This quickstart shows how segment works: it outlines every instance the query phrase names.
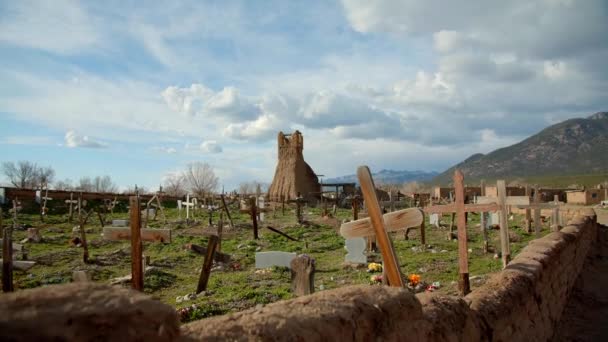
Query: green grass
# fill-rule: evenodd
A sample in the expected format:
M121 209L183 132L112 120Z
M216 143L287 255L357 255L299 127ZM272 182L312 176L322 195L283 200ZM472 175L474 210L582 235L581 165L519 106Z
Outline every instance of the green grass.
M321 209L305 209L305 218L313 223L303 227L296 223L293 209L282 215L280 209L274 214L266 214L267 221L260 224L260 240L254 240L248 215L231 211L237 229L225 228L220 251L231 255L233 264L212 272L206 293L193 300L177 303L177 298L195 292L204 257L183 248L184 244L191 243L207 246L207 234L215 233L216 229L207 227L207 213L197 213L198 224L191 226L177 222L177 209L168 209L169 228L174 229L171 244L144 242L144 255L149 256L156 269L145 277L145 292L160 300L177 308L196 306L184 320L192 320L237 311L293 297L290 291L290 274L288 270L277 268L269 272L254 272L255 251L276 250L308 254L316 259L315 287L318 292L321 285L326 290L354 284L369 284L371 274L364 269L343 268L345 252L343 238L336 233L336 226L342 219L350 218L351 212L342 208L337 212L338 220L326 221L319 217ZM41 228L44 241L40 243L27 243L28 259L39 263L27 272L15 271L14 279L16 290L51 284L69 283L74 270L89 270L95 282L106 283L113 278L124 276L130 273L130 241L103 241L100 234L102 229L96 217L87 224L90 260L86 265L82 260L82 248L70 245L74 224L67 223L67 215L52 214L42 223L36 214L19 214L19 223ZM424 282L430 283L438 281L442 284L440 292L457 294L457 241L447 241L447 229L431 228L427 221L427 247L421 248L417 230L410 233L410 239L405 241L403 232L391 234L404 276L413 273L420 274ZM478 223L478 216L472 215L468 225L470 254L469 267L471 276L479 276L472 283L473 288L481 285L488 274L501 270L501 261L488 254L482 254L482 239ZM533 238L516 225L523 220L517 216L509 225L521 240L510 244L514 256ZM291 241L264 228L270 225L301 241ZM22 229L13 232L13 241L18 242L28 235ZM498 247L498 231L492 230L490 234L491 247ZM108 223L113 218L127 218L127 212L107 216ZM369 255L369 261L382 261L378 252ZM159 221L149 223L153 227L165 226ZM3 223L10 224L6 215ZM548 226L542 232L548 234ZM444 216L444 223L450 219Z

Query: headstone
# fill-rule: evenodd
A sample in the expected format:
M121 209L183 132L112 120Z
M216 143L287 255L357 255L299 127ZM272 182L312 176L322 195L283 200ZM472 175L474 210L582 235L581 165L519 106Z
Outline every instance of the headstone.
M440 223L439 214L435 213L431 214L430 213L429 220L430 225L435 225L438 229L440 225Z
M277 251L271 251L267 252L257 252L255 255L255 268L260 269L272 267L274 266L287 267L289 268L292 260L296 257L296 253L285 252Z
M6 199L5 194L5 188L0 188L0 204L5 204Z
M39 229L37 228L28 228L27 231L27 236L29 241L34 242L39 242L42 240Z
M42 200L41 196L41 192L40 190L36 190L35 195L35 202L38 204L40 204Z
M490 213L486 212L483 212L479 214L484 216L483 217L484 219L480 221L484 224L484 227L482 227L486 230L490 229L492 222L490 222Z
M362 264L367 264L367 257L364 253L366 246L366 242L365 238L361 237L356 237L354 238L347 238L345 241L345 248L347 251L345 258L345 262L355 263Z
M500 225L499 213L497 212L491 212L490 214L489 225L491 226L496 225Z
M154 208L148 208L147 210L148 212L147 214L150 216L154 216L156 212L156 209ZM146 214L146 209L143 209L141 215L142 213L142 216L146 215Z
M261 209L259 212L260 221L263 222L265 218L263 209L265 208L265 201L264 196L259 196L258 199L258 208Z
M291 261L291 273L292 287L291 285L292 293L296 296L301 296L308 295L314 292L315 259L307 255L303 254L298 256Z
M115 227L128 227L129 225L129 221L124 219L114 219L116 220L112 220L112 226Z

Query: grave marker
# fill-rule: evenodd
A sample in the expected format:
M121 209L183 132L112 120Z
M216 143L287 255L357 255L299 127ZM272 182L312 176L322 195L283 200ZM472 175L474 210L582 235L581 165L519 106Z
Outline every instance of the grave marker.
M269 251L265 252L259 252L255 253L255 269L262 269L271 267L275 266L284 267L291 267L291 261L296 257L296 253L277 251Z
M139 198L138 196L131 196L129 200L130 202L130 228L131 234L130 238L131 242L131 283L133 289L143 292L144 287L143 278L142 249L143 249L140 232L141 228L141 214Z
M2 241L3 245L2 254L3 255L2 262L2 282L3 292L14 292L13 283L13 276L12 272L13 266L12 249L12 229L10 226L2 230L3 235L3 239ZM0 227L2 227L2 210L0 207ZM16 201L13 201L13 207L15 210L15 216L16 214Z
M361 264L367 264L367 257L364 253L366 248L366 242L365 238L361 237L355 237L353 238L349 238L345 239L345 248L347 252L345 258L345 262Z
M218 237L212 234L209 238L207 249L200 275L199 280L197 287L197 294L202 292L206 290L209 277L211 272L211 268L213 263L213 257L219 241Z
M304 255L300 255L293 259L290 264L291 272L291 278L292 284L291 288L292 292L295 296L302 296L312 294L314 290L315 259L305 254Z
M375 187L371 173L367 166L360 166L357 170L357 174L363 195L372 225L375 231L375 236L380 247L383 259L386 276L389 286L400 287L404 287L403 277L401 273L395 252L385 227L384 221L377 197Z

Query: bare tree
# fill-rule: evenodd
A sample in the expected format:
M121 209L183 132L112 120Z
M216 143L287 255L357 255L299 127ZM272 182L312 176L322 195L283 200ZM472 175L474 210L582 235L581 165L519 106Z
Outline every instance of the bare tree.
M114 193L118 191L118 189L116 185L112 180L110 176L106 175L102 177L98 176L94 178L93 183L93 188L95 192L104 193Z
M52 183L53 183L55 175L55 172L53 168L49 166L45 167L47 168L43 167L37 168L36 172L36 176L37 186L38 184L41 188L43 187L47 187Z
M53 188L56 190L61 190L66 191L71 190L73 189L72 180L66 178L66 179L58 181L55 182Z
M266 193L268 191L269 185L266 183L256 181L252 181L250 182L244 182L240 183L238 189L238 193L242 195L248 195L256 193L256 192L259 186L261 194L262 193Z
M192 193L199 197L203 197L211 193L217 189L219 183L219 179L215 174L213 169L208 163L196 162L187 165L183 175L188 190Z
M405 194L419 193L422 192L423 188L420 183L419 184L417 181L407 182L402 185L400 191Z
M13 162L2 162L2 171L8 179L12 185L18 188L34 188L37 186L37 182L38 166L34 163L27 161L20 161L16 164Z
M164 184L164 190L167 195L171 196L175 196L177 197L185 195L187 191L186 191L185 187L186 187L184 175L180 174L170 174L165 177Z
M82 177L81 179L80 177L79 183L77 187L78 190L86 192L93 192L94 190L93 182L92 181L90 177Z

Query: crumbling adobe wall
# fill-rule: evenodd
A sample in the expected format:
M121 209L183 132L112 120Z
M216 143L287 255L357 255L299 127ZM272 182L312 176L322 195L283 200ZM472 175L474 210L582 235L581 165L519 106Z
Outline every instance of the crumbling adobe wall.
M597 239L598 225L592 210L577 216L562 230L533 241L517 255L505 270L494 275L482 286L463 298L430 293L414 295L405 289L376 286L355 286L320 292L288 301L277 302L264 307L198 321L179 327L174 308L153 300L142 294L119 288L89 283L78 283L21 291L0 296L0 340L170 340L179 339L183 341L206 340L341 341L345 340L364 341L374 340L409 341L533 341L550 339L587 257Z
M179 338L179 322L174 308L152 299L144 294L122 288L92 283L71 283L73 284L47 286L35 289L0 295L0 341L111 341L170 341Z
M344 340L458 341L495 341L546 340L551 338L555 325L559 320L571 291L597 236L597 223L593 211L587 211L584 216L579 214L562 230L533 241L517 255L507 268L491 277L484 285L463 298L433 294L414 295L403 289L372 286L358 286L326 291L288 301L271 304L261 309L255 309L187 324L182 329L183 335L198 339L237 340L305 340L309 341Z

